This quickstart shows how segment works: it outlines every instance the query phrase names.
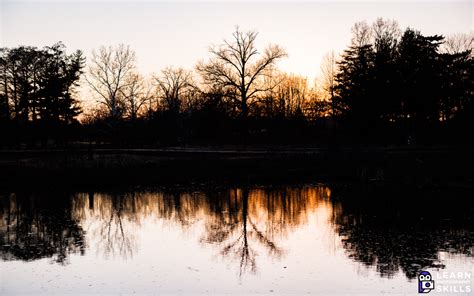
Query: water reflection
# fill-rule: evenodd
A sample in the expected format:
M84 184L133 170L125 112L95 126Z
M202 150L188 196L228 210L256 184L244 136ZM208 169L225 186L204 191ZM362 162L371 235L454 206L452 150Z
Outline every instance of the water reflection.
M0 255L3 260L32 260L44 258L50 258L54 261L61 264L66 264L69 253L79 253L84 254L86 246L84 237L85 233L83 229L78 222L73 216L71 209L71 200L69 196L59 194L55 196L38 194L32 195L12 194L8 196L0 198Z
M296 188L262 189L249 190L248 188L230 190L224 194L206 194L208 198L206 203L210 206L206 212L207 216L206 220L205 233L201 241L205 243L213 244L219 247L221 255L235 258L239 263L239 275L248 272L255 273L257 269L256 262L257 252L253 246L257 245L266 250L269 257L280 258L286 251L278 245L278 241L284 238L287 232L305 222L309 211L313 211L324 202L328 205L329 189L321 187L313 188Z
M345 251L347 257L370 268L374 266L382 277L392 277L401 270L409 278L414 278L418 270L429 267L444 268L440 251L465 255L469 257L473 256L472 202L462 198L463 205L447 202L440 193L427 195L388 191L365 192L321 186L304 186L298 187L254 188L228 188L194 191L190 190L164 189L156 191L120 192L97 193L93 192L69 194L60 193L38 194L15 193L0 197L0 252L2 260L32 260L47 258L65 265L70 254L83 254L92 252L111 260L130 260L140 248L139 230L147 223L161 223L178 227L184 233L192 228L198 232L194 236L203 246L212 248L216 254L235 264L239 275L257 273L259 262L265 258L280 259L290 252L308 252L308 250L293 250L285 247L287 237L308 223L312 216L322 217L324 223ZM307 236L316 235L308 231Z
M134 230L140 226L140 209L136 203L141 199L125 194L113 193L105 195L99 194L90 193L86 194L79 194L73 197L73 201L74 205L73 210L75 218L81 221L84 226L94 239L90 241L92 248L106 257L119 257L123 259L131 258L136 248L136 239L134 235Z
M473 257L474 236L473 209L471 198L464 193L455 193L451 192L449 197L441 192L411 192L383 191L359 192L351 190L352 198L347 198L348 192L335 192L333 200L334 206L339 211L334 211L333 219L335 228L341 237L341 242L349 257L368 266L375 266L381 276L392 277L400 270L410 279L414 279L419 271L428 268L445 268L440 256L440 252L445 252Z

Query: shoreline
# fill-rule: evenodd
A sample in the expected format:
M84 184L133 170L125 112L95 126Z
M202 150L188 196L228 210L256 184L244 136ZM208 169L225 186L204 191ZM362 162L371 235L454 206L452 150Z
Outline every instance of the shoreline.
M305 148L283 149L279 147L254 149L230 147L209 148L197 147L175 147L155 149L115 149L111 148L87 149L80 148L47 150L0 150L0 187L37 186L87 186L154 185L182 183L230 183L312 182L346 182L374 185L409 186L431 188L452 188L474 190L474 150L456 147L392 148L375 147L330 149L322 148Z

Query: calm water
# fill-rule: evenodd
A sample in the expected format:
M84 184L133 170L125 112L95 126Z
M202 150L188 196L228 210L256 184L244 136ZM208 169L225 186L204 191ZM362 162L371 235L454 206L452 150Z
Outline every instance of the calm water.
M417 295L417 271L427 270L434 274L445 272L474 272L474 229L472 200L462 194L399 192L392 190L362 191L348 187L311 186L285 187L242 187L194 190L174 188L120 192L32 193L13 193L0 195L0 295L33 294L219 294L341 294L378 295L383 293Z

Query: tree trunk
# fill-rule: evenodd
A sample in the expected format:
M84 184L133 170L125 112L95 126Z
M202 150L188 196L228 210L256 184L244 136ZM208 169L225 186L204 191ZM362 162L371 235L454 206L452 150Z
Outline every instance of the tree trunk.
M244 91L242 91L241 94L241 115L243 120L245 121L247 119L248 115L247 95L248 94Z

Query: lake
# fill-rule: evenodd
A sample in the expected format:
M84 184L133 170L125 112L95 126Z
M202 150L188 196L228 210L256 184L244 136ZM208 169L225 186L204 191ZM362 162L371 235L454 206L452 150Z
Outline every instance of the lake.
M175 186L119 190L71 192L52 190L10 192L0 194L0 295L35 294L184 294L210 294L342 295L418 294L418 273L423 270L432 273L437 288L449 285L450 291L471 286L474 269L474 208L470 192L423 191L415 189L366 187L347 185L304 184L271 186L239 186L225 185L185 187ZM449 282L446 276L461 273L465 274L464 282Z

